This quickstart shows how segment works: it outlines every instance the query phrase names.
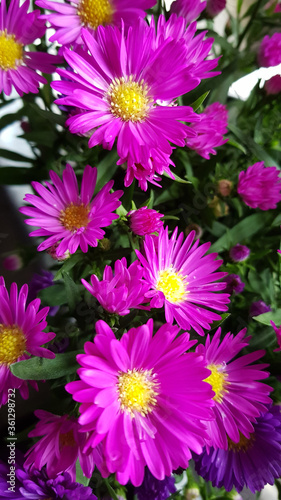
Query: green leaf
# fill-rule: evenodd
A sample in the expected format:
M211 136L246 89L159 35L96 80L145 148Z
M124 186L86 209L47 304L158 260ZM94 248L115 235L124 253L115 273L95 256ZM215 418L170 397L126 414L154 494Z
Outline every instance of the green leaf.
M258 144L256 143L252 137L246 134L237 127L231 124L228 124L228 128L236 137L253 155L257 157L259 161L264 161L265 166L275 166L280 169L281 168L276 159L275 159L266 151Z
M172 179L168 173L164 171L163 174L163 176L180 183L187 184L191 184L191 181L186 180L181 178L173 172L172 172L174 179Z
M67 303L68 301L65 286L62 284L56 284L39 291L38 293L38 297L49 306L59 306Z
M64 272L62 275L63 280L64 280L66 295L67 295L67 299L70 311L74 311L76 305L80 299L79 294L79 289L77 285L68 274Z
M269 212L264 212L251 215L247 217L232 228L230 229L213 244L210 249L210 252L217 252L219 253L223 251L228 250L233 246L241 242L250 238L266 226L270 226L270 221L272 216Z
M254 316L253 318L254 320L265 325L271 326L269 321L273 321L278 327L281 325L281 309L278 309L274 312L271 311L257 316Z
M11 372L17 377L24 380L48 380L57 378L74 373L79 366L76 360L76 355L84 351L73 351L67 353L57 354L54 359L50 359L35 357L15 363L10 366Z
M230 315L230 313L224 313L222 314L221 315L221 320L214 321L211 326L212 331L213 329L217 329Z
M51 112L51 111L44 110L33 104L30 104L30 108L34 110L34 111L45 119L49 121L50 123L64 125L66 120L66 117L63 115Z
M281 214L280 214L273 220L272 225L273 226L280 226L281 224Z
M0 167L0 185L16 185L25 184L29 183L34 180L41 181L48 178L48 171L43 168L39 169L35 167L30 167L32 168L26 167L11 166L7 167ZM29 161L34 161L33 159Z
M34 159L30 158L27 157L21 154L8 150L4 149L0 149L0 158L2 155L2 157L16 162L20 162L31 163L35 161Z
M90 478L87 478L83 473L80 463L79 458L78 458L76 462L76 482L85 486L88 486L90 481Z
M56 138L56 135L54 131L50 130L38 130L36 131L28 132L21 135L19 137L24 139L29 142L39 144L37 145L45 146L51 148L53 147L53 144Z
M63 273L67 273L68 272L81 260L81 256L80 252L76 252L76 253L72 255L63 263L61 268L59 269L54 277L53 281L56 281L62 279Z
M117 166L116 165L116 161L118 160L118 156L117 151L113 150L109 152L108 152L101 162L97 165L98 173L97 177L97 181L95 189L95 193L99 192L102 187L112 178L116 171Z
M197 110L203 103L207 97L209 95L210 91L208 91L203 94L191 104L191 108L192 107L194 111L198 111Z

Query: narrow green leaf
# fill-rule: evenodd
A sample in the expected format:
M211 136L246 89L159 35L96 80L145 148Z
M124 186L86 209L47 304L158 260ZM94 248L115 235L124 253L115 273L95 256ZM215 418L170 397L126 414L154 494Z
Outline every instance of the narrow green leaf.
M54 281L56 281L62 279L63 273L66 273L70 271L76 264L78 262L81 260L81 256L80 252L77 252L73 255L72 255L63 263L61 268L59 269L54 277Z
M21 154L8 150L4 149L0 149L0 158L2 155L2 157L13 161L20 162L30 163L34 162L34 159L30 158L27 157Z
M281 214L280 214L273 220L272 225L273 226L280 226L281 224Z
M253 318L254 320L265 325L271 326L269 321L273 321L278 327L281 325L281 309L278 309L274 312L271 311L257 316L254 316Z
M35 357L15 363L10 366L11 372L17 377L24 380L47 380L54 379L74 373L79 366L76 360L76 355L83 351L73 351L67 353L57 354L54 359L50 359Z
M83 473L80 462L79 457L76 462L76 482L85 486L88 486L90 481L90 478L87 478Z
M187 184L191 184L191 181L186 180L181 178L173 172L172 173L174 178L173 180L167 172L163 172L163 176L164 176L179 183Z
M213 329L217 329L230 315L230 313L224 313L222 314L221 315L221 320L214 321L211 326L212 331Z
M68 303L70 311L74 310L77 303L80 299L79 294L79 290L77 285L68 274L64 272L62 275L62 277L64 281L67 298Z
M192 107L194 111L198 111L197 110L203 103L207 97L209 95L210 91L207 91L203 94L191 104L191 108Z
M38 293L38 297L49 306L59 306L67 303L68 302L65 287L63 284L56 284L39 291Z
M118 155L116 151L112 150L113 151L108 152L101 162L97 165L98 173L97 177L97 181L95 189L95 193L99 192L102 187L112 178L115 173L117 168L116 163L118 159Z

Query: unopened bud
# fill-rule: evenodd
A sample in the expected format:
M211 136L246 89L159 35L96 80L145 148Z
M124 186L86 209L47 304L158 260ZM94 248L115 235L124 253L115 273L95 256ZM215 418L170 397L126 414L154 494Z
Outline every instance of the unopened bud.
M219 181L217 185L217 190L221 195L225 197L229 196L232 190L233 184L232 182L226 179L223 179Z

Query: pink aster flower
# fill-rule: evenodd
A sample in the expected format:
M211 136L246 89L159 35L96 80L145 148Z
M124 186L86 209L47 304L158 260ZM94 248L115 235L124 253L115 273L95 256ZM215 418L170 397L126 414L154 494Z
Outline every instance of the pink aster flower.
M127 215L129 222L129 226L132 232L137 235L141 236L145 236L147 234L151 234L157 232L162 228L164 223L161 219L165 215L160 213L153 209L149 209L145 206L139 209L130 211Z
M274 330L276 334L276 339L278 343L279 347L276 349L273 350L276 351L281 351L281 324L278 328L276 325L273 321L270 321L270 323Z
M237 191L245 204L252 208L257 208L264 210L275 209L281 200L281 182L280 171L275 167L265 167L263 162L257 162L245 171L240 172Z
M81 428L76 419L67 415L59 416L43 410L36 410L34 413L39 420L34 430L28 433L28 437L37 437L42 436L26 453L27 458L24 464L26 468L36 469L41 470L45 464L48 478L53 479L58 475L64 472L68 472L74 482L76 478L76 462L78 457L84 475L90 479L95 465L91 454L86 454L82 452L87 439L87 434L79 432Z
M104 309L111 313L117 314L121 316L129 314L131 308L144 309L140 304L147 301L145 294L148 290L147 284L143 282L143 267L135 260L127 269L127 262L125 257L116 261L114 267L114 274L111 267L106 264L103 275L103 280L100 281L96 275L91 275L91 285L84 279L80 280L86 288L100 303Z
M190 23L198 18L203 10L205 9L207 2L199 0L191 1L193 0L175 0L171 5L170 11L178 16L184 17L187 23Z
M215 419L206 423L208 430L207 444L219 448L228 449L228 437L235 443L239 442L242 433L247 439L254 430L253 424L260 415L266 411L266 405L273 403L268 395L272 391L272 387L258 381L267 378L270 374L263 370L268 364L252 364L265 354L265 350L260 350L242 356L236 357L244 347L248 346L250 337L246 337L246 327L235 336L228 332L221 342L221 329L219 328L211 340L209 334L206 339L205 345L201 344L197 346L196 352L204 357L206 367L211 370L211 374L206 380L212 387L215 394L213 398L215 405L213 409Z
M276 75L272 77L265 82L264 87L265 90L267 95L273 95L277 94L281 92L281 77L280 75Z
M281 33L277 32L271 36L267 35L265 36L262 41L259 48L258 59L259 65L263 67L268 67L275 66L281 63Z
M214 293L225 289L225 282L213 283L224 277L228 273L220 272L215 272L220 266L223 260L216 260L217 254L213 253L204 256L212 243L205 243L199 247L199 239L192 245L195 235L195 231L191 232L183 242L184 234L180 233L177 239L177 227L169 240L168 228L164 229L160 229L158 237L145 235L142 253L136 250L137 255L144 268L144 278L151 290L145 295L151 299L150 306L158 308L165 306L165 315L167 323L172 323L174 318L181 328L188 329L192 328L200 335L204 335L204 329L210 329L211 322L222 317L208 309L214 309L220 311L226 311L229 300L229 294L220 294Z
M226 106L217 102L216 102L206 107L205 111L200 114L201 121L192 125L193 130L197 133L197 136L192 138L187 138L186 145L190 148L194 150L205 159L210 159L210 154L217 155L215 148L220 146L227 142L228 139L223 139L223 135L227 133L228 113Z
M156 0L134 0L133 4L130 0L101 0L98 2L91 0L67 0L63 3L47 0L36 0L36 5L48 10L54 11L54 13L42 15L41 18L47 20L56 31L50 38L51 43L55 41L63 45L73 43L82 44L81 31L83 27L93 32L100 26L104 26L110 24L121 27L121 19L127 25L132 25L136 23L139 18L144 18L146 15L145 9L151 8L156 2Z
M191 450L201 450L206 436L204 424L200 421L212 418L211 399L213 393L210 386L203 381L211 372L204 367L203 358L192 352L186 353L189 348L194 345L194 341L190 341L187 333L177 336L180 330L176 326L164 324L153 336L153 321L151 318L147 323L139 327L130 329L119 341L106 323L100 320L96 324L97 334L93 342L86 342L84 348L86 353L76 356L81 367L78 371L79 381L71 382L66 385L66 390L72 394L75 401L81 402L79 422L83 431L91 432L85 450L101 445L104 463L103 476L114 473L121 484L125 484L130 480L136 487L142 483L146 464L155 478L162 480L180 466L186 468L191 457Z
M183 122L193 122L201 120L191 107L171 105L175 99L196 87L202 79L211 76L210 70L217 65L217 60L205 60L212 44L212 40L203 41L204 34L194 37L196 26L191 25L183 38L177 32L177 22L174 27L169 19L166 29L163 15L157 36L154 22L149 27L142 19L126 33L113 26L99 27L93 35L86 30L82 29L82 37L90 54L80 54L67 48L64 49L64 57L72 70L59 69L59 74L67 80L53 82L52 87L65 96L58 99L56 104L79 107L82 112L68 118L67 124L72 133L91 134L89 148L101 143L104 148L111 150L116 139L119 164L128 164L131 172L126 185L131 183L134 170L141 171L140 178L144 188L146 183L169 168L169 158L173 149L170 142L184 147L186 137L194 136L195 132ZM185 28L185 20L180 17L182 32ZM169 36L169 30L174 32ZM166 33L162 35L163 28Z
M0 276L0 406L7 403L8 397L8 390L11 388L19 389L22 398L27 399L29 394L27 381L15 377L10 370L10 365L18 361L29 359L31 355L48 358L53 358L56 356L47 349L41 346L51 340L55 337L55 333L51 332L47 333L43 331L47 327L46 318L49 310L49 306L39 310L41 300L37 299L26 305L28 294L28 287L26 284L18 291L17 283L12 283L10 290L10 296L7 289L6 290L4 279ZM30 382L32 386L37 390L37 384L31 381Z
M44 22L38 19L40 12L39 10L27 13L30 4L29 0L27 0L20 6L19 0L12 0L7 10L6 0L1 0L0 9L0 93L3 91L6 95L10 95L13 87L21 97L25 93L38 93L39 83L47 83L47 81L43 76L38 74L36 70L46 73L53 73L56 69L54 65L62 62L62 58L41 52L28 51L26 46L33 43L36 38L41 38L45 32Z
M214 17L220 13L226 6L226 0L207 0L207 4L206 11L207 12L209 16Z
M101 228L110 225L118 216L112 212L122 203L118 200L124 192L118 190L113 194L109 192L113 186L113 180L107 183L92 200L96 183L97 169L86 165L83 175L80 195L76 177L73 169L68 163L61 179L54 171L50 171L50 177L53 184L46 182L46 187L37 182L32 182L32 186L39 195L27 194L23 199L35 207L21 207L20 212L32 218L25 220L27 224L41 228L31 232L30 236L43 236L47 238L38 247L39 251L46 250L58 242L56 253L57 257L63 257L68 250L73 255L79 246L83 252L88 252L88 246L94 247L98 246L98 239L102 239L105 233Z

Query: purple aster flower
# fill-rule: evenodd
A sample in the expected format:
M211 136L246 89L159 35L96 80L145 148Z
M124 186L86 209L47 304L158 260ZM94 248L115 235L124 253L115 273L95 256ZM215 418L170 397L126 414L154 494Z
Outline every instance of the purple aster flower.
M162 228L164 223L161 219L165 215L160 213L159 214L156 210L150 209L146 206L139 209L130 211L127 215L129 222L129 226L132 232L137 235L141 236L145 236L147 234L151 234L157 232Z
M190 25L185 32L185 19L172 16L166 24L164 16L160 16L156 33L154 20L149 27L142 19L126 33L113 26L99 27L93 35L83 28L81 37L90 53L80 54L67 48L64 49L64 57L72 70L60 69L58 73L70 81L60 80L52 83L52 87L65 96L56 100L57 104L80 108L81 112L68 118L67 124L72 133L91 134L89 148L101 143L104 148L111 150L116 139L119 164L127 164L130 172L125 181L129 186L135 171L141 187L145 189L148 181L158 182L160 176L164 170L169 173L169 158L173 149L170 142L178 146L184 146L186 137L194 136L195 132L183 122L195 122L201 119L189 106L173 106L174 99L195 88L201 80L216 74L209 71L217 66L217 59L205 60L213 43L212 39L203 40L205 33L195 36L196 25Z
M214 17L220 13L226 6L226 0L207 0L207 4L206 11L210 17Z
M260 300L259 301L253 302L250 307L249 314L250 317L259 316L257 315L263 314L267 312L271 311L271 306L267 305L264 301Z
M281 419L280 406L275 406L259 417L254 425L254 430L248 439L241 434L239 442L234 444L229 438L229 446L228 450L216 449L212 448L208 451L206 450L202 455L195 457L196 470L206 481L210 480L214 486L219 488L223 487L229 492L234 486L239 493L244 486L250 489L252 492L259 491L267 484L274 484L274 480L281 476L281 463L280 459L281 447Z
M190 148L194 150L205 159L210 159L210 154L218 154L214 148L222 145L227 142L228 139L223 139L223 135L227 133L228 113L226 106L217 102L215 102L207 107L204 112L200 114L201 121L192 125L193 130L197 133L197 136L193 138L187 138L186 145Z
M53 279L53 275L50 271L42 269L41 274L35 273L33 275L29 283L28 303L33 300L37 298L38 292L53 285L54 285ZM53 306L49 308L49 314L50 316L54 316L57 312L59 310L59 306Z
M270 323L274 330L276 335L276 339L279 347L276 349L273 350L275 351L281 351L281 326L277 327L275 323L272 321L270 321Z
M276 75L265 81L264 88L266 92L267 95L273 95L277 94L281 92L281 77L280 75Z
M127 25L132 25L136 23L140 17L144 18L146 15L145 9L151 8L156 2L156 0L134 0L133 4L130 0L67 0L63 3L47 0L37 0L35 5L55 12L53 13L41 16L42 19L46 19L56 31L50 38L51 43L55 41L63 45L73 43L82 44L81 31L83 27L91 31L95 30L100 26L104 26L110 24L121 26L121 19Z
M211 385L215 395L213 399L215 403L213 409L215 420L207 422L208 435L207 444L216 448L228 449L228 437L235 443L239 442L241 433L248 438L254 429L253 424L260 415L266 411L266 406L272 402L268 395L272 391L272 387L258 381L268 377L269 373L263 370L268 364L253 364L265 354L265 350L260 350L236 358L244 347L248 346L250 337L245 337L246 329L242 330L235 336L228 332L222 341L220 327L211 340L208 334L205 345L201 344L197 346L196 352L204 357L206 367L211 370L211 374L206 380Z
M203 10L205 9L207 2L205 1L197 0L193 1L189 0L175 0L171 5L170 11L178 16L184 17L187 23L190 23L198 18Z
M267 35L265 36L262 41L259 48L258 59L259 65L263 67L268 67L275 66L281 63L281 33L277 32L271 36Z
M117 314L121 316L129 314L131 308L144 309L150 309L139 305L147 301L145 294L149 288L143 280L143 267L135 260L127 269L127 262L125 257L116 261L114 267L114 274L111 267L106 264L103 275L103 280L100 281L96 275L91 275L91 285L84 279L81 280L86 289L98 300L104 309L111 313Z
M120 342L106 323L100 320L96 324L97 334L93 342L86 342L84 348L86 354L77 355L77 359L81 367L78 371L79 381L71 382L66 385L66 390L72 394L75 401L81 402L79 422L82 429L91 433L85 451L100 444L103 461L102 476L116 472L116 478L122 484L126 484L130 479L134 486L140 486L143 482L145 465L157 480L163 480L179 467L186 468L191 457L191 449L200 454L206 436L205 427L201 421L212 418L212 391L210 385L203 381L211 373L204 366L202 357L193 352L185 353L197 341L190 341L187 332L178 336L179 328L165 323L153 336L153 322L152 318L146 324L131 329L123 335Z
M64 256L68 249L71 254L74 254L79 246L83 252L88 252L88 246L97 247L98 239L102 239L105 233L101 228L108 226L119 216L112 213L121 203L119 199L123 193L122 191L110 192L114 182L110 181L104 186L92 200L96 183L97 169L86 165L83 175L80 195L76 177L73 169L68 163L63 173L62 181L54 171L50 171L50 177L53 183L46 182L46 187L37 182L33 182L32 186L39 195L27 194L23 199L35 207L21 207L20 212L32 218L25 220L27 224L41 228L31 232L29 236L43 236L47 238L38 247L39 251L46 250L59 241L56 253L58 257Z
M45 464L48 478L54 479L59 474L67 471L74 482L76 475L75 465L78 458L85 476L90 478L94 468L93 456L82 453L87 436L80 432L80 427L76 419L67 415L60 416L41 410L36 410L34 413L39 420L35 428L27 436L34 437L42 436L26 453L27 458L24 465L27 469L36 469L41 470Z
M56 69L54 65L62 62L62 58L41 52L35 52L26 50L25 46L32 44L36 38L41 38L45 32L44 22L38 19L40 12L39 10L27 13L30 4L29 0L27 0L20 6L19 0L12 0L7 10L6 4L6 0L1 0L0 11L0 93L3 91L6 95L10 95L13 87L21 97L25 93L38 93L39 83L47 83L47 80L36 72L36 69L44 73L53 73Z
M7 474L10 473L10 468L7 464L0 461L0 495L1 499L20 500L63 500L97 500L90 487L86 487L76 482L72 482L71 477L67 471L53 479L49 479L44 469L40 470L35 470L29 471L22 467L16 466L15 475L15 485L13 485L13 489L9 491L8 488L11 487L7 482Z
M227 293L231 294L235 294L235 295L240 293L244 290L245 284L241 280L240 276L235 274L229 274L224 280L227 284L225 290Z
M237 191L245 204L252 208L258 208L262 210L275 209L281 200L281 182L280 171L275 167L265 167L263 162L257 162L245 171L240 172Z
M249 248L247 246L239 244L236 244L235 246L230 249L229 254L231 259L235 262L240 262L246 260L249 256L251 252Z
M207 242L199 247L199 239L192 245L195 235L195 231L190 232L183 243L184 234L180 233L177 238L177 227L169 240L168 227L164 229L160 229L158 237L145 235L142 253L136 250L137 255L144 268L144 278L151 290L145 295L151 299L150 306L158 308L165 307L165 315L167 323L172 323L174 318L181 328L188 329L193 328L200 335L204 335L204 329L209 329L212 322L222 317L208 309L213 309L220 311L226 311L230 295L223 293L216 294L225 288L225 282L215 282L227 275L223 272L215 272L220 266L223 260L216 260L217 254L213 253L204 256L211 244Z
M49 308L39 309L41 303L40 299L34 300L27 306L28 288L26 284L18 291L17 283L12 283L10 290L10 296L7 289L6 290L4 279L0 276L0 406L7 403L8 397L8 390L11 388L19 389L21 396L26 400L29 394L28 387L28 381L20 379L14 376L10 370L10 364L29 358L29 354L40 357L51 358L55 358L54 354L44 347L40 347L51 340L55 337L55 333L51 332L47 333L43 331L47 325L46 318ZM31 381L30 382L32 386L37 390L37 384Z
M167 500L171 494L176 492L175 482L175 478L173 476L167 477L163 480L159 480L154 477L146 467L143 483L137 488L135 490L138 500Z

